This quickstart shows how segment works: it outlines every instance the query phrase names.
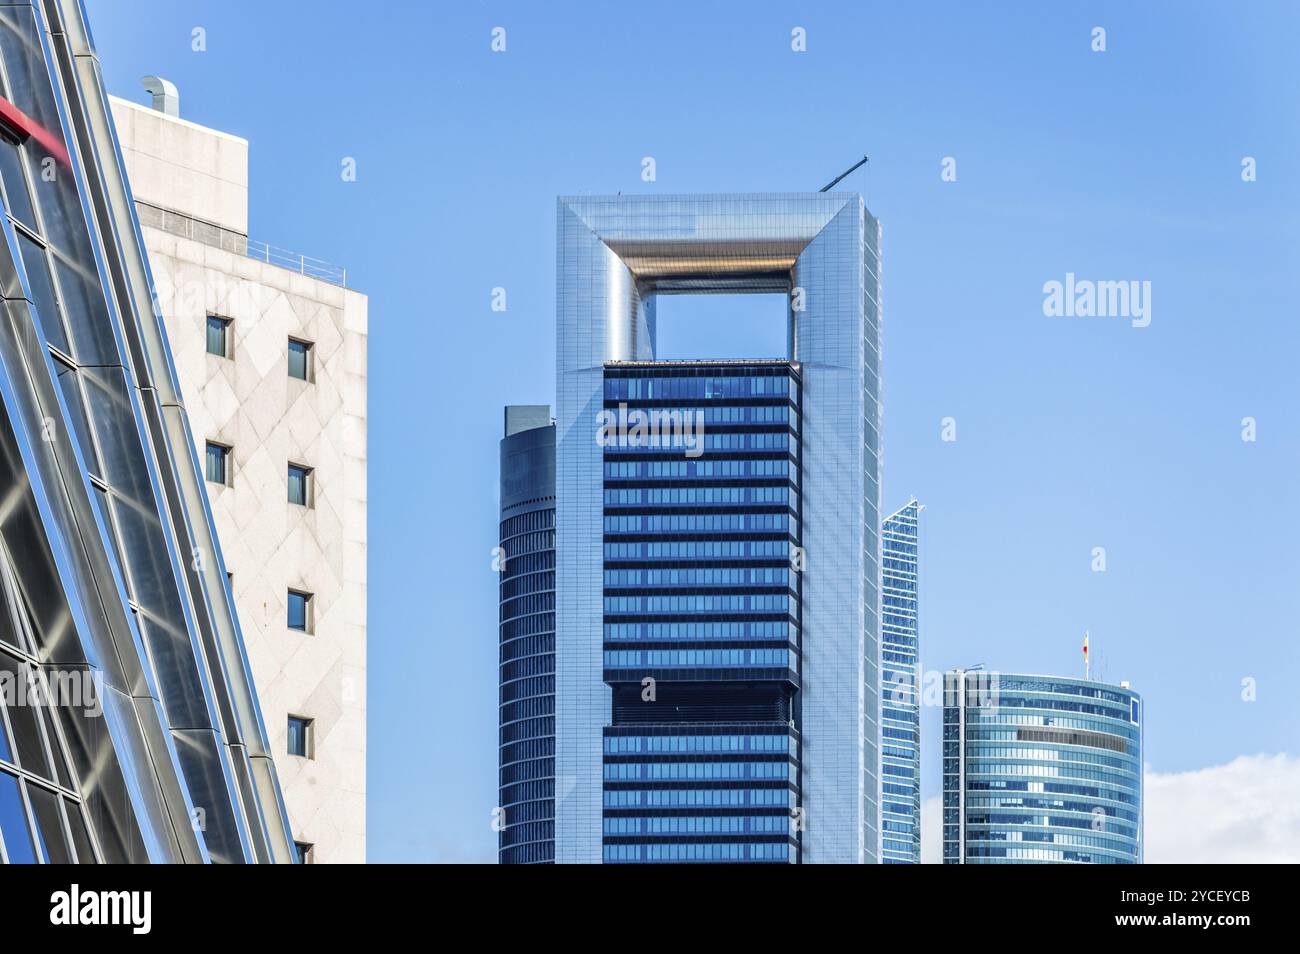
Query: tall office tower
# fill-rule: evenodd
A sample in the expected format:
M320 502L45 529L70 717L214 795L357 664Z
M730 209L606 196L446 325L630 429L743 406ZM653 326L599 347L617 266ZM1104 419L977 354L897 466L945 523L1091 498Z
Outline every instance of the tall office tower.
M244 862L293 860L292 839L168 343L156 305L94 51L78 0L0 5L0 179L5 215L0 270L6 320L0 323L0 818L0 853L7 862Z
M902 508L882 521L881 736L881 772L882 862L920 864L920 740L918 558L918 522L922 507L914 497Z
M943 719L943 854L945 863L1067 863L1122 864L1142 862L1142 728L1140 696L1124 683L1116 686L1085 679L958 670L946 674Z
M878 858L879 656L879 228L856 193L561 198L558 203L555 740L555 837L558 862L643 861L876 862ZM655 307L659 294L774 292L786 294L789 349L782 361L656 362ZM677 444L637 446L642 413L657 427L681 427Z
M207 492L279 771L297 850L304 861L360 863L365 859L367 394L367 298L345 286L343 270L248 239L248 145L245 140L180 119L175 88L150 77L156 109L113 98L110 103L197 453L204 464Z
M554 823L555 799L555 429L549 406L506 406L504 436L500 445L500 532L495 564L500 574L499 636L500 640L499 751L500 863L549 863L555 860Z
M612 716L604 732L604 860L608 862L791 862L799 858L800 738L798 712L800 621L799 577L790 555L799 544L800 368L785 361L765 362L616 363L605 366L604 404L613 419L682 421L657 440L604 440L604 680L612 689Z

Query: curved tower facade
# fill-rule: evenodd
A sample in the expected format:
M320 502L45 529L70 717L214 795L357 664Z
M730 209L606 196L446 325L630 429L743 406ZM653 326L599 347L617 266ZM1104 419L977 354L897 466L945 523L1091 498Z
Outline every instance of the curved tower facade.
M1065 863L1120 864L1142 863L1142 713L1140 696L1125 684L1117 686L1084 679L960 670L946 674L943 722L943 850L945 863Z
M499 732L499 863L554 863L555 749L555 429L548 406L514 406L505 409L505 435L500 446L500 542L495 561L500 575L499 634L500 641Z

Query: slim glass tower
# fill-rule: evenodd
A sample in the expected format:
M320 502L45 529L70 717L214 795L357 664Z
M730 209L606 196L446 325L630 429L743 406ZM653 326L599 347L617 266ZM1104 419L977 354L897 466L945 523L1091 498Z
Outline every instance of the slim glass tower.
M856 863L879 861L879 424L880 232L855 192L698 196L570 197L558 200L555 769L567 792L555 805L556 861L750 861ZM771 363L708 361L689 366L655 361L655 310L659 294L778 292L787 295L788 352ZM611 448L601 423L625 398L627 403L703 414L704 450L694 459L677 446L665 457ZM699 464L730 468L797 454L797 472L719 477ZM632 476L610 468L650 461L675 467ZM705 558L699 545L724 545L728 552ZM785 547L785 578L780 556L755 545ZM753 419L755 407L787 419ZM782 444L754 444L759 433Z
M555 643L555 432L548 406L510 406L505 409L505 435L500 444L500 541L496 561L500 576L499 809L499 863L546 863L554 861L555 771L554 767Z
M957 670L946 674L943 720L943 851L945 863L1076 863L1109 864L1142 863L1142 716L1140 696L1125 684L1117 686L1084 679Z
M881 739L881 769L882 863L920 863L920 704L918 679L919 627L918 598L918 523L922 506L914 499L882 522Z

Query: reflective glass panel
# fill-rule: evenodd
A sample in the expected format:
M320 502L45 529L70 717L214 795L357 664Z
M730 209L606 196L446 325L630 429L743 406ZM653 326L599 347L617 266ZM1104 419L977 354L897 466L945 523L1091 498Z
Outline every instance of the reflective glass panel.
M4 653L0 653L0 673L5 683L4 703L14 735L14 741L19 764L22 768L46 778L51 778L51 773L37 721L35 694L28 683L29 666Z
M290 503L306 506L308 498L308 484L310 469L291 464L288 467L288 499Z
M309 595L295 591L288 591L288 605L287 622L288 628L305 632L307 628L307 623Z
M310 721L299 717L288 716L288 734L287 749L289 754L304 757L308 757L308 738Z
M37 836L47 862L54 864L65 864L72 863L73 859L63 827L61 813L59 807L59 797L52 792L29 783L27 787L37 825Z
M228 484L227 466L229 449L221 445L209 443L206 445L205 468L205 476L207 481L220 484Z
M96 862L88 831L81 807L74 802L65 798L64 806L77 856L78 863L85 864L92 864Z
M229 321L215 316L208 316L207 321L207 332L206 349L208 353L222 357L228 357L227 340Z
M288 373L290 377L306 381L308 378L309 358L310 345L290 338L288 353Z
M19 790L18 781L15 777L4 772L0 772L0 835L2 835L9 864L34 864L37 860L28 829L23 801Z

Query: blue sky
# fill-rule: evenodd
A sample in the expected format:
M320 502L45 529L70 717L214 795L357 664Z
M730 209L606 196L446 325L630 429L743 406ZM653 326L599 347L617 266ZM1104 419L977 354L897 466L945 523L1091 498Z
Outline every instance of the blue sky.
M144 101L138 77L157 72L178 84L184 117L249 138L253 237L347 266L351 284L370 295L369 857L373 861L492 860L495 847L496 579L491 569L502 404L554 401L554 196L567 193L815 190L866 151L872 162L840 187L860 189L885 229L885 508L916 494L924 504L923 663L928 670L981 662L993 669L1078 673L1084 628L1106 677L1130 680L1147 698L1147 761L1156 772L1190 772L1248 755L1300 751L1295 707L1300 561L1292 541L1300 521L1295 271L1300 245L1295 47L1300 15L1290 4L820 4L806 13L775 4L397 4L379 14L343 2L285 3L86 0L110 91ZM739 329L748 354L782 351L781 305L727 298L701 322L709 303L677 301L664 310L663 349L672 355L725 356ZM1151 281L1151 323L1043 316L1043 285L1070 272L1087 279ZM925 793L938 788L937 710L924 714ZM642 156L656 158L657 182L640 181ZM491 53L490 30L506 28L507 52ZM495 286L508 289L504 315L488 307ZM1241 679L1258 680L1257 702L1242 702ZM1107 29L1105 53L1090 50L1092 27ZM956 159L957 181L940 181L942 158ZM957 441L940 440L942 418L956 418ZM790 50L795 26L807 29L807 52ZM342 158L356 158L357 182L341 180ZM1256 158L1258 181L1242 182L1244 156ZM191 51L192 28L206 29L207 51ZM1240 439L1245 416L1257 419L1257 441ZM1106 547L1107 572L1089 568L1097 546Z

